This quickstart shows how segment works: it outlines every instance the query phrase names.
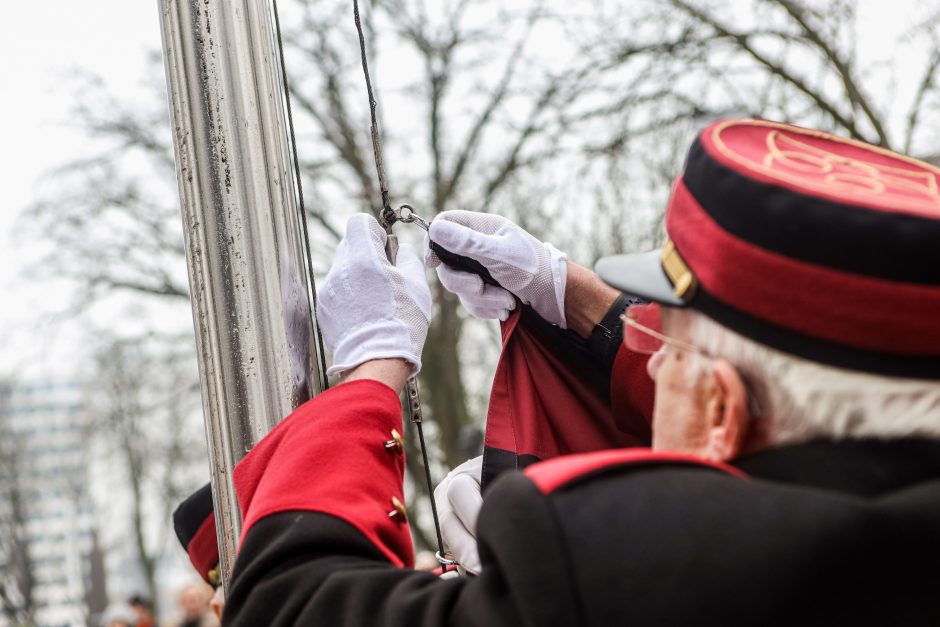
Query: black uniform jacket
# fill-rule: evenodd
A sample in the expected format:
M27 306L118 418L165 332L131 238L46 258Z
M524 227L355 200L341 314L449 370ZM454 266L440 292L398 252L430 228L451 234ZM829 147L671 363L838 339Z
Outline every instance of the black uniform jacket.
M398 625L737 625L940 625L940 443L923 441L816 443L768 450L730 467L705 463L692 457L627 448L562 457L501 475L488 492L477 527L483 571L478 578L443 579L407 568L413 558L408 524L391 499L402 500L403 457L394 445L386 447L392 429L402 429L398 395L374 381L355 381L329 390L296 411L267 436L236 468L236 486L245 518L243 536L223 619L228 625Z

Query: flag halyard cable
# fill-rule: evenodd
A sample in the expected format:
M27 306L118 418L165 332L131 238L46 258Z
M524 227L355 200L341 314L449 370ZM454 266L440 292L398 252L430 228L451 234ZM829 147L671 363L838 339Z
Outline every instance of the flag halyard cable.
M390 233L392 224L396 221L396 215L389 202L389 193L385 173L381 139L379 131L376 112L377 104L372 87L367 58L365 39L359 11L358 0L354 0L354 17L359 39L361 60L368 95L371 123L371 138L381 197L382 208L380 217L384 228Z
M359 39L361 60L368 95L371 123L371 138L381 197L380 221L388 236L386 252L390 262L394 263L397 255L397 238L392 231L392 225L397 221L411 222L421 220L415 216L411 205L404 205L397 212L390 206L388 186L385 173L381 141L376 112L377 104L372 87L367 58L365 39L360 16L358 0L353 0L354 17ZM405 384L406 403L411 421L416 426L422 458L438 548L435 554L445 573L449 566L457 563L445 556L439 518L433 492L433 485L423 428L421 401L416 378L412 377ZM402 220L402 209L406 208L411 211L406 219Z

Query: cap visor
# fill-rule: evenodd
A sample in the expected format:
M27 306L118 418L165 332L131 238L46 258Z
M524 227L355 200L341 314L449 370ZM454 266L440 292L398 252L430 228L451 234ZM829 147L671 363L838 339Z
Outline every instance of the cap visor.
M595 264L595 270L602 280L622 292L671 306L682 307L687 304L676 295L672 285L661 266L661 250L654 250L646 253L608 256L601 259Z

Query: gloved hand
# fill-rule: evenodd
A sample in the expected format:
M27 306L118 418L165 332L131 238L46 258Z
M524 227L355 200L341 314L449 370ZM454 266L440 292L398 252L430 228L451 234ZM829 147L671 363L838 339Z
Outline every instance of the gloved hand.
M416 374L421 368L421 356L430 321L431 299L423 265L414 247L405 243L400 246L395 266L388 262L385 252L386 233L372 216L357 213L348 219L345 236L338 246L332 268L318 290L318 321L326 347L333 353L333 364L326 373L332 376L374 359L400 358L410 362Z
M440 525L446 551L456 559L464 570L479 575L481 567L476 538L476 525L479 512L482 505L481 480L483 458L481 456L467 461L453 469L440 483L434 491L434 496L438 511Z
M549 244L541 242L511 221L498 215L466 211L455 210L440 213L430 225L428 238L451 252L475 259L488 269L493 278L505 289L486 284L475 274L454 270L442 264L439 258L429 248L427 237L425 241L425 260L428 266L435 268L443 286L458 295L465 308L473 315L482 318L505 320L516 304L513 295L536 311L542 318L567 329L564 304L567 275L567 256Z

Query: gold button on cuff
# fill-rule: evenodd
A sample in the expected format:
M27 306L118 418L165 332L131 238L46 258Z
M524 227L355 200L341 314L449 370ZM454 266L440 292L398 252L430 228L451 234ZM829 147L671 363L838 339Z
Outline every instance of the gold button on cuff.
M396 430L392 428L391 433L392 439L385 442L384 445L387 450L395 449L398 454L402 454L404 451L404 442L400 433Z
M400 518L405 521L407 521L407 513L406 509L404 505L400 500L393 496L391 500L394 509L388 513L388 518Z
M207 577L208 581L213 587L217 587L219 585L221 577L221 572L218 564L207 573Z

